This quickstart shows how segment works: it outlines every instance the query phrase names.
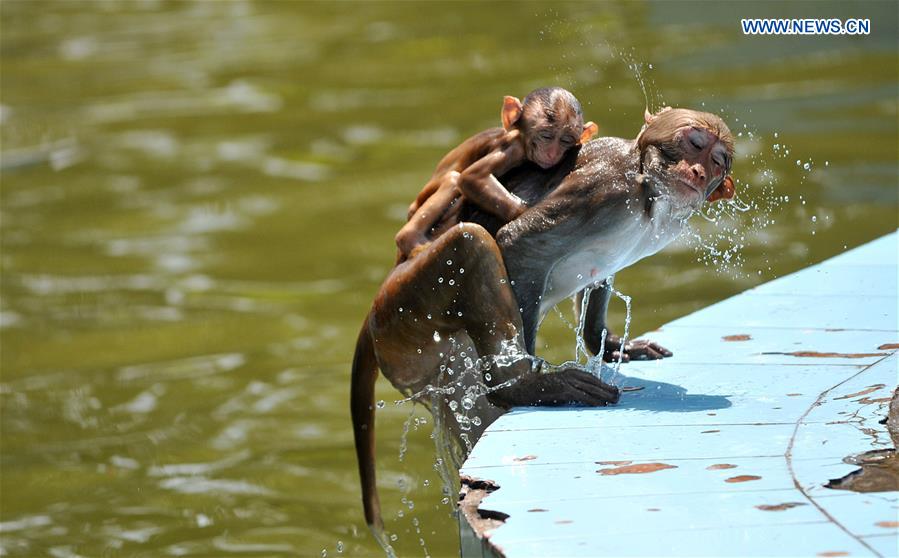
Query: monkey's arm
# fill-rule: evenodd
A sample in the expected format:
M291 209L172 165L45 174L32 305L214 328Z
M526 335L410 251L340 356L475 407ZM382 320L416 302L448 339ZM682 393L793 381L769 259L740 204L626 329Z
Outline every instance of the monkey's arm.
M620 358L624 363L633 360L655 360L672 356L671 351L652 341L639 339L627 342L622 348L621 338L611 333L606 320L608 306L612 292L606 280L590 291L588 303L584 319L584 327L583 334L585 343L590 352L596 355L603 349L602 359L608 361L616 361ZM575 301L575 309L579 312L584 294L583 291L577 294ZM601 340L605 332L606 338L605 343Z
M527 206L522 199L508 191L497 179L494 175L500 175L512 168L521 164L526 159L520 141L513 141L501 149L496 149L473 163L462 171L459 183L459 188L467 201L507 222L516 218L526 210Z

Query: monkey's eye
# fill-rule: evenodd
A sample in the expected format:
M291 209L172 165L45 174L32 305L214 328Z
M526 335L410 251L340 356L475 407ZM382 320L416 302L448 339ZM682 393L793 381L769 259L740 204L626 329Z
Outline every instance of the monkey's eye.
M667 163L673 163L677 162L680 158L680 153L677 149L672 146L664 145L659 147L660 153Z
M716 153L712 158L714 163L718 166L723 168L725 165L725 160L723 156L719 154Z
M539 138L545 141L550 141L553 137L552 133L547 132L542 132L539 134Z
M563 145L568 146L572 146L575 142L574 138L570 136L564 136L560 141Z

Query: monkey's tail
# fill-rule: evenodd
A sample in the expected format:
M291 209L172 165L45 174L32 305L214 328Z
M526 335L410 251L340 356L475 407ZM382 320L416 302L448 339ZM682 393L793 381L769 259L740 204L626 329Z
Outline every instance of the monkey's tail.
M374 388L378 373L377 361L375 357L373 341L368 330L367 319L359 335L352 365L351 384L351 412L354 431L355 445L361 483L364 513L366 521L377 537L379 532L383 534L383 522L381 517L379 497L377 492L375 468L375 433Z

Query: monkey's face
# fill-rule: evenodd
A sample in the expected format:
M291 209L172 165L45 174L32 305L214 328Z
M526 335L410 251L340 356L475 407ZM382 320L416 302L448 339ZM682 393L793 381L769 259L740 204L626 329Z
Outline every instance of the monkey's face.
M717 188L721 186L730 169L732 156L727 147L713 131L697 126L687 126L678 129L669 142L665 142L659 145L663 165L669 178L669 183L675 183L687 195L695 193L697 203L701 203Z
M541 126L534 127L526 133L526 157L544 169L550 168L558 164L562 159L567 151L578 144L583 124L578 122L569 122L562 125L555 123L545 123Z

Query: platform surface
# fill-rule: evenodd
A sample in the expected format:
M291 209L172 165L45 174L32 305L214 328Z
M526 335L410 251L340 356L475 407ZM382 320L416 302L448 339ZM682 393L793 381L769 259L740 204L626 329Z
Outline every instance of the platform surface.
M897 310L897 237L894 233L826 261L755 288L663 326L646 336L675 351L673 359L624 365L615 383L644 389L623 394L618 406L593 409L519 408L503 416L486 431L464 465L461 474L492 481L500 486L479 507L510 515L503 525L487 533L491 546L509 558L565 556L898 556L899 492L862 493L824 488L825 483L859 469L843 460L850 455L893 446L883 421L899 374ZM463 534L463 556L480 556L490 552Z

